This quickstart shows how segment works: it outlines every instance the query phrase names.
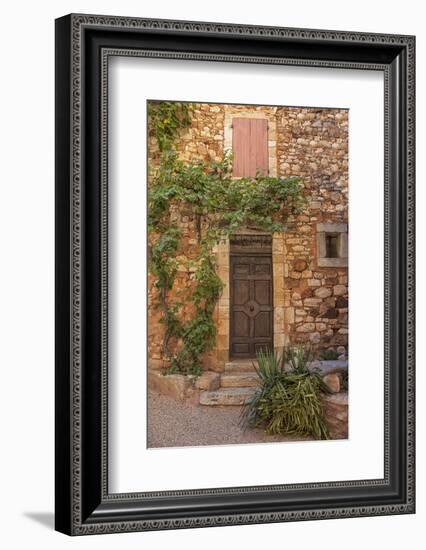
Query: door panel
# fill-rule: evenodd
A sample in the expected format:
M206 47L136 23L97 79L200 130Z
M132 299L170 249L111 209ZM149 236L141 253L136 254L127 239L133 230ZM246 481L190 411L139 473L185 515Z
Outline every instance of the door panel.
M255 264L254 269L254 270L256 274L260 273L269 274L270 272L270 266L269 264L261 263L259 264Z
M272 262L271 255L256 255L249 256L231 256L231 304L230 351L232 357L249 358L254 358L259 350L273 350L273 303L272 280Z
M238 279L234 279L234 301L235 305L242 305L246 303L249 299L250 295L250 288L249 281L245 280Z
M271 280L264 281L256 280L254 283L254 297L256 302L261 305L269 305L271 302Z
M269 337L271 332L270 321L270 317L269 312L260 311L254 320L254 335L256 338L261 337Z
M242 263L243 264L236 264L234 267L234 273L238 275L249 275L250 271L250 266L251 265Z
M237 337L242 337L249 338L250 334L250 319L244 312L240 311L235 311L232 318L233 320L233 330L232 334Z

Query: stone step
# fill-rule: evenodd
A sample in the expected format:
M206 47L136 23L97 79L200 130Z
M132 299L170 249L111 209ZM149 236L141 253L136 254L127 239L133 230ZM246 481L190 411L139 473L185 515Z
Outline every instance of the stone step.
M254 393L255 388L223 388L213 391L204 391L200 393L200 404L203 405L213 406L218 405L242 405L246 403Z
M259 385L259 378L255 372L237 372L239 373L221 374L221 380L220 384L222 388L232 387L255 387Z
M253 361L251 360L241 360L243 361L238 361L225 363L225 373L227 374L244 372L246 373L248 372L253 373L255 369L254 370Z

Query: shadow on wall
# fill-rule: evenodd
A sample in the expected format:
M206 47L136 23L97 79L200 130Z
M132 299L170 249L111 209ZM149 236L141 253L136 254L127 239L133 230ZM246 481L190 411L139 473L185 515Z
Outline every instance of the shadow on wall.
M53 512L26 512L22 515L52 530L54 529L54 516Z

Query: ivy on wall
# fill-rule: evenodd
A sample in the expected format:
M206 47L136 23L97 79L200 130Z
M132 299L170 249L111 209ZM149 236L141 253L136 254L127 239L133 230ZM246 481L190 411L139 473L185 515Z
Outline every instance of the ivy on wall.
M249 227L273 233L283 231L288 217L301 211L304 203L303 188L299 177L280 178L259 175L254 178L232 178L232 157L226 154L221 162L181 162L175 148L175 144L181 130L190 125L192 105L176 102L149 102L149 130L156 138L160 152L160 161L152 176L148 197L148 223L150 250L149 268L155 279L156 298L155 307L162 311L161 320L165 327L162 349L163 357L170 362L169 372L196 374L201 371L201 355L215 347L216 330L213 314L223 286L221 279L217 276L214 247L240 228ZM176 212L183 212L195 221L197 244L197 258L188 258L182 246L182 231L174 222ZM172 292L182 257L186 257L187 266L193 273L193 284L191 293L180 300L178 292ZM194 312L189 320L185 320L181 310L189 304ZM173 352L170 344L173 339Z

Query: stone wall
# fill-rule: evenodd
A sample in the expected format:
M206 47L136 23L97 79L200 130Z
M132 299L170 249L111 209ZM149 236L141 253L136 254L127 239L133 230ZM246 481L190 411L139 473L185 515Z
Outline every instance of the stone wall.
M310 341L323 347L347 346L348 336L348 267L319 267L317 249L317 224L323 222L348 224L348 111L339 109L320 109L280 107L277 111L277 140L279 175L284 176L297 175L303 177L309 202L305 212L292 220L283 236L285 245L284 252L285 263L284 276L285 300L285 331L292 341L301 342Z
M182 132L176 145L181 160L191 162L198 160L219 162L223 159L224 145L224 107L212 104L197 104L191 112L192 116L191 126ZM172 212L171 223L180 227L183 235L181 248L178 252L179 267L172 295L172 300L179 292L179 299L183 301L185 294L191 293L194 268L187 265L189 260L193 259L197 254L196 226L194 218L187 212L176 209ZM160 322L162 312L154 307L156 293L153 276L148 272L148 359L150 368L159 368L165 366L161 351L164 332L164 327ZM158 166L160 154L155 136L151 135L148 139L148 167L149 173L148 186L151 180L153 170ZM216 364L216 352L207 354L203 361L206 367L214 368ZM190 318L193 312L191 306L187 304L186 309L180 312L181 317L186 320ZM171 351L175 348L173 340L170 344ZM219 322L217 314L215 322Z
M348 332L348 272L346 263L324 267L319 265L318 234L319 224L334 224L347 227L348 219L348 111L343 109L323 109L284 107L264 107L241 105L197 104L193 110L191 127L182 133L177 145L180 158L186 160L221 161L224 153L232 144L232 116L264 117L268 119L269 168L271 176L302 176L308 202L302 214L290 220L284 234L274 236L273 247L274 289L274 348L279 349L288 342L312 342L320 348L339 347L339 352L347 352ZM216 349L203 359L206 367L220 370L228 358L229 333L229 248L226 244L217 249L220 276L224 284L224 289L215 314L218 332ZM175 209L171 222L180 226L183 232L183 243L179 255L179 270L173 292L190 293L192 284L192 271L186 260L196 254L195 222L188 213ZM148 355L151 368L162 366L161 346L164 328L159 322L161 314L153 308L154 291L152 275L148 275L149 318L148 327ZM159 154L155 139L152 135L149 139L149 167L154 169L158 162ZM181 314L188 319L193 312L188 306Z

